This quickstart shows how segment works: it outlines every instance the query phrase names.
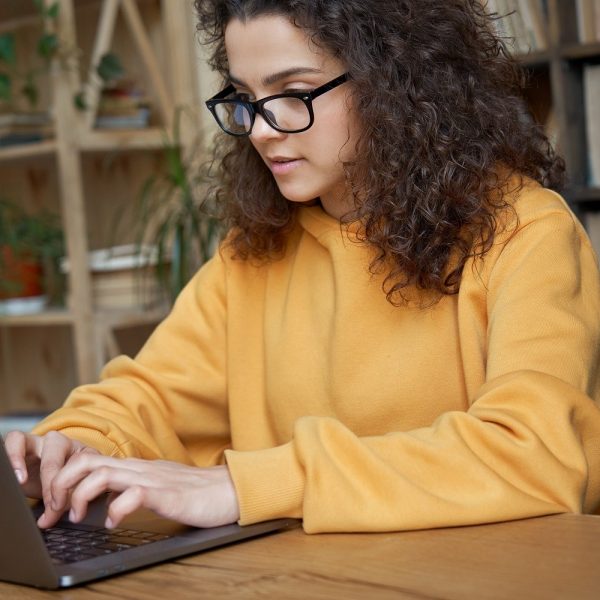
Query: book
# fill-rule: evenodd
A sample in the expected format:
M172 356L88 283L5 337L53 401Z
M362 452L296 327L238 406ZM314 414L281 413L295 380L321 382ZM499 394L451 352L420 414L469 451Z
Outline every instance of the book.
M541 0L519 0L519 6L525 27L527 31L532 50L542 51L548 49L548 41L547 36L546 21Z
M521 13L518 0L506 0L508 10L510 14L506 17L510 20L515 40L515 52L519 54L526 54L530 52L531 46L529 38Z
M0 113L0 148L11 146L18 144L28 144L41 141L52 136L53 132L52 122L50 116L46 113L18 113Z
M585 226L593 246L598 257L600 257L600 212L592 212L590 211L585 213Z
M53 129L50 116L46 113L0 113L0 147L5 147L20 144L39 142L53 135Z
M600 64L589 64L584 66L583 78L584 80L584 100L586 131L588 157L588 185L592 187L600 186L600 102L597 101L600 96Z
M11 112L9 113L0 113L0 128L15 127L43 127L51 124L51 118L48 113L40 112Z
M138 129L147 127L149 122L149 117L150 111L146 108L140 108L133 114L112 114L100 115L96 118L95 127L101 129Z
M496 21L496 26L499 36L505 39L506 43L510 46L514 44L514 40L515 34L511 20L508 15L509 11L508 0L495 0L495 6L497 14L500 18ZM516 51L516 46L512 48Z
M577 20L578 38L581 43L591 43L597 40L596 33L596 19L595 0L576 0L576 10Z
M95 127L105 129L120 129L143 128L148 126L150 117L150 102L145 94L130 82L123 82L112 87L103 89L99 103Z

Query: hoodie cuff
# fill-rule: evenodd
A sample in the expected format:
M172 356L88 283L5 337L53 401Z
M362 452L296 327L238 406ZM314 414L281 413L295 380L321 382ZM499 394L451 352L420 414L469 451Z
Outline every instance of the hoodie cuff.
M245 451L225 450L225 457L237 493L240 510L240 526L272 519L286 517L301 518L305 483L304 471L296 456L293 442L278 447L255 451Z
M69 427L58 429L54 429L50 426L45 426L44 421L32 429L32 433L38 435L42 435L52 430L58 431L60 433L71 439L76 440L88 446L97 450L103 455L117 457L124 457L125 453L119 449L119 446L107 438L104 434L97 430L84 427Z

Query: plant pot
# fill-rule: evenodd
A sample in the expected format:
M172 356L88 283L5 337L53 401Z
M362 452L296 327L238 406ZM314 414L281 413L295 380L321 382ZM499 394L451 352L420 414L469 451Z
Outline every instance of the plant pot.
M41 264L35 259L30 256L15 254L10 246L0 246L0 300L4 300L16 298L22 298L37 297L43 295L43 270Z

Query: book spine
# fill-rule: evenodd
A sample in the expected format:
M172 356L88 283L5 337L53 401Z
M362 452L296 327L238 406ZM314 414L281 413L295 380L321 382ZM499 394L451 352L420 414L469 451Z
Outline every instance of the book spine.
M508 4L508 0L496 0L497 11L500 18L497 22L498 30L500 35L505 38L505 40L509 47L514 44L514 40L515 34L512 26L512 22L509 16L507 16L509 12ZM514 50L518 49L514 46L513 46Z
M588 43L596 41L596 22L594 6L596 0L576 0L576 9L579 41L582 43Z
M508 0L508 7L511 14L510 15L511 22L515 38L515 51L520 54L527 54L531 49L531 47L528 40L527 31L521 14L518 0Z
M532 45L532 49L543 51L548 48L546 25L541 0L519 0L519 4L524 23L528 31L530 40Z
M588 185L595 187L600 186L600 102L597 101L600 96L600 65L590 65L584 66L584 96L586 123L586 131L588 155Z

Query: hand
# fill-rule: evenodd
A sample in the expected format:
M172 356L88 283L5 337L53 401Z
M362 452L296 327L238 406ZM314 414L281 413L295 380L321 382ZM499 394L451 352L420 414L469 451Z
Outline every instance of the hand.
M83 519L90 501L104 492L116 492L109 506L106 527L110 528L117 527L123 518L139 508L148 508L163 517L197 527L210 527L233 523L239 519L239 507L236 492L227 467L198 468L163 460L120 459L86 453L73 456L52 482L53 496L62 503L66 501L67 490L71 490L71 521L77 522Z
M73 456L80 454L92 455L99 454L96 450L57 432L50 432L43 436L30 435L16 430L7 434L5 441L5 447L17 478L26 496L33 498L43 499L45 510L38 520L38 525L43 528L52 527L60 517L66 509L67 501L66 494L60 494L57 498L53 494L53 485L56 475Z

